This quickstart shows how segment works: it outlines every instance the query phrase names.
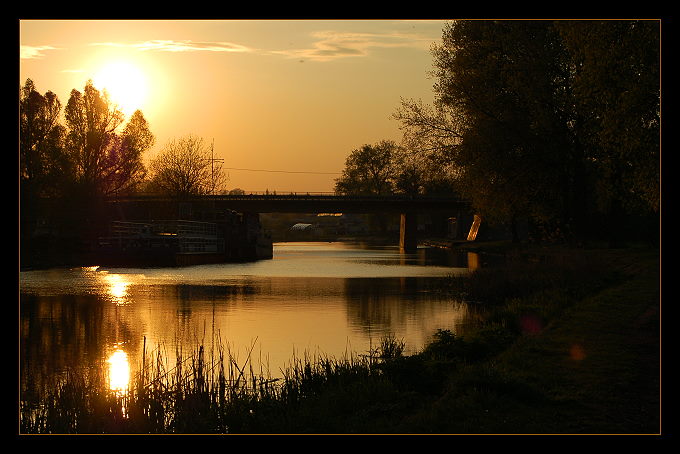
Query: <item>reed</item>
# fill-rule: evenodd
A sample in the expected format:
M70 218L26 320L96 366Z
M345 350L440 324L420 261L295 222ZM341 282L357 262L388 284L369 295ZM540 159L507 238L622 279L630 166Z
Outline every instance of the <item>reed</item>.
M202 342L191 353L176 349L173 363L162 345L148 352L145 339L139 369L124 392L108 389L104 366L94 374L79 370L70 370L51 387L21 402L20 415L20 432L28 434L39 433L81 434L112 433L241 433L287 431L286 414L296 410L304 400L313 398L333 386L341 386L374 378L379 372L374 366L382 356L395 355L391 340L383 344L391 351L385 355L378 349L366 356L352 355L340 359L306 355L302 358L295 358L280 378L273 378L255 365L253 358L254 341L244 360L240 362L230 347L214 339L209 350Z

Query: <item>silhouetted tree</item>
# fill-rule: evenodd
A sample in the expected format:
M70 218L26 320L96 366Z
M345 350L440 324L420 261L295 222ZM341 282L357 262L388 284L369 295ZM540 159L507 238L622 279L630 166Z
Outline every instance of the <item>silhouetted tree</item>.
M40 222L47 216L40 203L40 198L62 195L71 175L69 161L64 151L65 129L59 123L61 105L56 95L50 91L42 95L36 90L33 80L27 79L25 85L20 88L19 99L20 116L19 129L19 149L20 165L19 170L20 194L20 261L25 264L44 248L44 243L36 242L33 237Z
M108 194L119 193L136 189L145 177L146 171L141 158L143 152L149 149L153 146L155 139L149 128L148 124L141 111L136 110L120 134L112 136L105 158L108 162L104 162L102 179Z
M425 168L422 157L416 154L410 153L399 146L392 157L392 162L391 166L394 172L391 179L394 193L415 195L423 192L423 184L425 180Z
M658 23L643 21L455 21L445 26L441 43L433 48L435 85L433 107L414 101L404 101L396 116L401 122L406 138L415 144L412 148L437 160L445 167L456 187L488 219L513 222L521 215L549 224L570 228L583 235L589 214L596 210L594 194L599 187L599 200L646 201L649 207L658 207L658 136L659 132Z
M88 81L83 93L73 89L64 113L68 129L67 150L74 165L76 181L81 190L89 191L97 195L111 195L132 189L143 179L145 171L142 160L142 155L153 143L153 136L150 131L141 111L135 112L121 134L116 131L124 123L124 117L121 111L110 103L106 92L101 93L93 86L92 81Z
M346 160L341 178L336 179L335 189L337 193L357 195L368 195L389 194L393 192L394 163L393 158L397 150L397 145L392 141L384 140L372 145L366 144L350 153Z
M568 217L562 195L568 188L569 139L561 115L563 101L558 95L565 77L564 66L560 64L564 56L556 33L548 21L457 21L445 29L442 44L434 49L438 80L435 92L441 103L454 106L462 113L463 122L457 125L460 139L455 154L461 168L461 189L487 217L510 221L523 214L541 218Z
M659 178L660 156L660 25L658 21L633 20L629 21L578 21L558 22L557 26L570 56L570 82L573 88L573 99L578 114L572 126L586 149L586 159L597 175L597 196L601 208L618 205L630 212L641 208L658 211L660 195Z
M365 145L358 149L353 150L347 158L346 163L342 176L336 180L335 189L337 193L362 195L381 194L406 194L410 195L427 194L450 194L453 190L451 177L446 168L435 153L421 153L415 143L404 140L404 145L397 145L394 141L384 140L372 145Z
M59 123L59 115L61 111L61 104L58 98L53 92L49 91L42 95L37 91L32 80L28 79L20 91L20 178L23 197L54 195L61 191L64 179L68 177L69 171L68 159L64 153L64 143L65 129Z
M220 190L226 181L226 177L220 165L215 166L211 154L211 150L204 146L203 139L191 135L178 139L169 141L160 153L150 162L151 179L153 187L160 192L176 196L199 195L211 194Z

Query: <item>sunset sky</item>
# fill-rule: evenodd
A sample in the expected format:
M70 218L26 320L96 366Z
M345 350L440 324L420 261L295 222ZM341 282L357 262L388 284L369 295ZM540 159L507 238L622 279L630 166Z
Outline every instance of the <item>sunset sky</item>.
M20 25L20 83L32 78L39 92L54 91L64 107L73 88L82 91L89 78L100 88L107 86L113 99L129 114L135 108L141 108L157 141L145 159L151 159L169 140L192 134L203 138L208 147L214 139L215 157L221 159L229 177L228 189L241 188L247 191L312 192L331 191L349 153L356 147L386 139L401 140L398 122L391 117L400 105L400 98L431 101L433 81L428 74L432 67L431 44L440 42L444 21L344 20L205 20L109 21L21 20Z

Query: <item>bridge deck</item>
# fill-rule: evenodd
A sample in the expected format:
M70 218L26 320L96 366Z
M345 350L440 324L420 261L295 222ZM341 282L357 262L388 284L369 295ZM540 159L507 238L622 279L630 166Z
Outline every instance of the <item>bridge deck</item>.
M391 195L387 196L350 196L319 194L257 194L235 195L208 195L180 199L160 196L140 196L109 199L110 202L121 205L137 206L159 204L209 204L218 209L230 209L238 211L265 213L270 212L342 212L365 213L397 213L454 212L469 207L468 202L456 197Z

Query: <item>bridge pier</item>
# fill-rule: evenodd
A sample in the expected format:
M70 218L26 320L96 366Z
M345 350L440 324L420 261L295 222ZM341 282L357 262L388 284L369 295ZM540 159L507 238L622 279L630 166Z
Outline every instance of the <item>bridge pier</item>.
M417 214L413 213L402 213L400 217L400 251L406 253L415 253L417 249Z

